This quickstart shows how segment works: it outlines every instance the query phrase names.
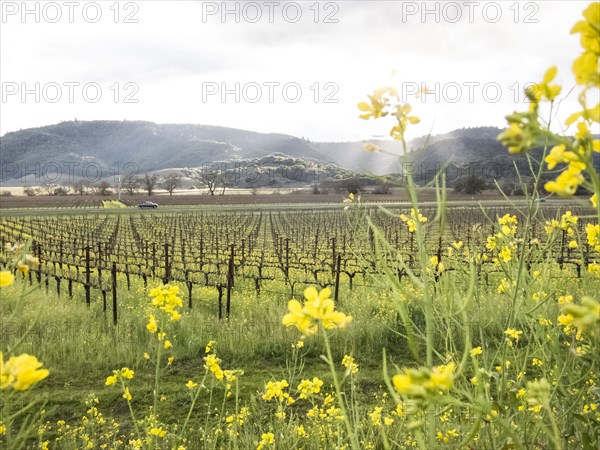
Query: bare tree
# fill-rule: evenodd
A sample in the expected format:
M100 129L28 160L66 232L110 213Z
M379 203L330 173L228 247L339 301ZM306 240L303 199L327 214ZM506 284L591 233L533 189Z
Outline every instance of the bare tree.
M125 191L130 195L134 195L141 185L141 180L133 174L128 174L123 178L122 182L122 186Z
M58 185L51 183L44 183L43 186L43 190L45 191L46 195L53 195L54 191L58 186Z
M222 187L220 195L224 195L227 188L230 188L234 186L233 183L230 182L225 180L222 180Z
M27 196L32 197L38 195L40 192L39 188L35 188L31 186L25 186L23 189L23 191Z
M54 189L53 194L53 195L58 196L68 195L71 189L71 186L67 185L63 185L65 186L58 186Z
M96 193L103 196L107 196L111 194L110 188L111 184L106 181L101 181L96 185L95 190Z
M214 196L217 185L218 179L214 176L206 175L202 175L202 180L206 186L209 194Z
M219 170L213 169L203 168L203 172L199 175L198 180L206 186L208 190L209 195L215 195L215 191L217 190L219 183L224 181L221 173Z
M150 197L153 193L159 178L160 177L156 174L150 175L147 173L145 173L142 183L145 191L147 191Z
M164 178L161 183L161 186L168 192L171 197L172 195L174 190L179 187L181 186L181 176L180 176L176 174L170 174Z
M471 195L478 194L487 189L487 183L485 179L476 175L472 175L467 178L460 179L455 183L454 188L455 192L467 194Z
M86 194L92 189L93 185L91 181L84 179L82 179L72 184L72 188L74 192L80 195L82 195Z

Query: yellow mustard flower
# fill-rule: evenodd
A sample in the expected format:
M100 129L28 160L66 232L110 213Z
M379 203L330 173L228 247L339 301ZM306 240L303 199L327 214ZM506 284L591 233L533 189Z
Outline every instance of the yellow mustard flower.
M365 113L358 116L362 119L367 120L371 118L375 119L386 116L388 112L383 110L390 105L390 97L398 97L398 93L396 89L391 87L383 87L374 91L373 95L367 95L371 103L363 102L358 103L358 109Z
M411 233L416 231L417 222L422 223L427 222L428 218L424 216L418 211L411 207L410 217L403 214L400 215L400 219L407 224L408 228Z
M7 271L0 271L0 287L6 287L12 285L14 282L14 276L11 272Z
M157 325L155 318L153 315L150 315L150 317L147 325L146 326L147 330L151 333L156 333L158 328Z
M152 435L162 438L167 434L167 431L162 429L163 428L151 428L149 432L150 435Z
M445 365L437 366L432 369L425 368L413 369L404 369L403 373L397 374L392 378L393 385L398 392L407 396L417 398L423 398L437 395L441 392L446 392L452 388L454 381L455 364L452 362Z
M50 372L46 369L41 369L43 364L34 356L26 354L22 354L18 356L11 356L5 364L2 352L0 352L0 389L6 389L10 387L17 391L24 391L28 389L33 385L47 377Z
M549 85L554 79L557 73L557 67L553 66L545 72L542 82L534 84L526 88L525 93L531 102L530 107L530 112L535 110L540 101L545 98L549 101L553 101L561 92L561 85Z
M555 181L549 181L545 183L544 188L549 192L555 193L561 197L572 196L580 185L585 181L580 169L569 166L569 167L560 174Z
M299 398L302 399L306 399L310 397L314 394L319 393L323 385L323 381L315 376L312 381L310 380L303 379L298 386L297 389L300 393Z
M506 339L507 343L509 346L513 346L513 342L512 340L513 338L515 342L518 342L520 338L523 333L523 331L512 328L507 328L504 333L508 336Z
M359 367L355 360L352 356L346 355L345 355L342 360L342 365L347 368L346 369L346 373L347 375L351 374L355 374L359 371Z
M600 87L600 76L598 73L598 57L599 53L595 50L600 40L598 37L598 22L593 24L586 20L578 22L573 29L571 33L580 32L582 45L586 50L579 57L574 60L572 67L572 71L575 76L576 84L592 87ZM590 25L595 25L595 32ZM596 2L595 7L597 11L598 4Z
M134 371L126 367L125 367L121 369L121 376L126 379L132 379L134 376Z
M265 393L262 395L262 399L267 401L271 400L275 398L280 401L290 398L289 393L285 392L285 389L290 386L285 379L280 381L269 381L266 385L265 389Z
M298 300L290 300L288 304L289 313L284 316L282 322L286 326L294 326L307 336L315 334L320 326L327 330L335 328L345 329L352 321L352 317L341 312L335 311L335 306L334 301L330 298L331 290L326 288L319 292L314 287L310 287L304 290L305 301L303 306Z
M574 161L578 161L578 157L574 152L566 151L566 147L563 143L559 145L555 146L551 149L550 153L546 156L545 161L549 170L551 170L555 168L557 164L573 162Z
M17 270L22 273L23 273L24 276L26 276L30 273L29 272L30 269L28 265L23 263L20 261L19 261L16 266Z
M261 436L261 441L258 443L257 450L262 450L267 446L274 446L275 444L275 435L272 433L263 433Z
M473 348L470 352L470 356L475 357L482 354L483 352L481 346L480 346Z

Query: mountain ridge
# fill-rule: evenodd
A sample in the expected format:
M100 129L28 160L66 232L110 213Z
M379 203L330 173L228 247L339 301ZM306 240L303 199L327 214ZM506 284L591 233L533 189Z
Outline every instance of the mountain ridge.
M324 165L331 164L357 173L378 175L406 172L407 168L400 163L401 143L391 140L369 140L385 152L374 153L364 152L362 141L318 142L281 133L264 133L228 127L196 124L159 124L149 121L109 120L79 121L75 120L10 132L0 137L0 162L4 168L3 179L18 166L20 172L36 165L67 164L93 164L105 167L135 163L140 173L175 168L191 168L223 162L251 161L277 154ZM416 138L409 143L412 150L409 154L411 168L421 183L430 181L441 168L447 166L457 170L476 168L476 173L489 180L515 176L514 164L526 170L526 159L521 155L510 155L496 138L502 129L485 126L458 129L447 133Z

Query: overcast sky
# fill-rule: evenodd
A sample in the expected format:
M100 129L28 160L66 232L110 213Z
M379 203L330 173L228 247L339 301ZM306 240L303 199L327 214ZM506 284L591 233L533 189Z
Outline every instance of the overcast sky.
M146 120L161 123L189 123L225 126L262 132L279 132L320 141L359 140L385 134L390 124L359 120L356 104L379 86L392 84L408 95L423 83L435 92L419 100L407 97L422 120L409 137L446 132L457 128L489 125L503 126L506 113L527 108L521 90L527 82L539 81L547 67L558 65L557 81L572 88L571 62L579 52L578 37L568 34L588 2L566 1L508 2L436 2L376 1L302 2L202 2L185 1L89 2L26 2L29 12L23 11L23 2L2 1L0 28L0 80L2 84L0 134L70 120ZM576 100L574 95L564 101L559 117L573 110Z

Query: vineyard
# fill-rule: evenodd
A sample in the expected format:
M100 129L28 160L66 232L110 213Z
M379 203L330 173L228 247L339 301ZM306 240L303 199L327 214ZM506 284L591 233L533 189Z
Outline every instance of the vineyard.
M350 394L347 407L355 408L353 422L366 448L378 448L386 439L397 443L389 448L413 448L423 437L410 424L417 419L436 431L439 448L463 448L459 441L476 428L490 434L482 448L496 448L494 442L503 439L505 423L499 405L523 416L519 436L543 432L544 422L540 403L524 394L532 387L522 379L525 373L580 385L572 401L556 410L556 418L565 424L573 411L578 411L580 425L562 439L568 444L585 440L591 450L599 437L593 426L600 418L596 410L596 360L591 342L555 317L582 290L597 287L599 247L589 243L594 211L585 201L478 205L425 205L416 212L400 205L386 208L351 199L333 208L169 212L139 211L33 215L5 214L0 221L1 264L15 267L16 282L2 292L14 300L2 302L2 342L40 357L52 374L39 388L50 409L26 435L21 448L31 448L34 435L41 436L40 448L116 448L230 448L264 448L275 435L285 449L304 441L305 448L341 448L348 432L340 409L331 405L332 398ZM464 397L438 397L442 391L432 390L429 405L420 399L390 397L383 385L389 369L381 360L382 350L393 367L412 365L428 337L423 331L422 298L433 294L436 327L433 345L442 372L465 351L481 369L465 369L465 375L453 381ZM303 328L301 333L280 323L297 320L290 301L290 313L284 316L288 300L317 294L353 318L331 315L341 329L311 338L312 328ZM480 378L492 392L479 399L468 393ZM342 375L324 372L319 356L326 352L325 361L346 370ZM92 379L106 379L106 385L123 382L120 392L73 373L88 373ZM123 402L147 413L143 420L122 408ZM465 345L452 337L473 330ZM414 285L414 279L429 280L429 287ZM34 392L24 394L24 402L38 398ZM145 427L149 436L144 438L135 427ZM259 418L255 424L245 422L250 415ZM402 387L395 375L394 387L402 392ZM212 396L223 396L220 408ZM88 409L83 419L78 417L82 408Z
M144 288L157 282L178 284L185 288L188 308L193 308L195 287L212 287L218 291L218 299L212 309L220 319L231 315L231 295L236 283L251 284L258 295L271 284L288 286L290 299L298 292L298 286L314 285L332 288L337 301L341 287L351 290L356 286L380 288L381 260L375 251L374 231L339 210L315 212L270 210L265 212L132 214L126 215L101 214L63 217L4 218L0 223L0 243L4 252L2 262L7 263L6 244L31 241L31 251L40 264L29 273L30 284L34 276L49 290L51 281L58 295L64 293L72 297L74 284L84 287L86 303L90 304L94 292L101 295L105 312L108 298L114 298L112 305L115 324L117 320L118 279L125 281L122 287L130 290L132 277L143 280ZM493 259L493 252L485 247L485 236L495 234L495 219L508 213L509 208L498 206L482 209L477 206L461 206L448 210L444 231L436 224L427 228L427 251L444 264L451 243L461 241L464 248L480 248L480 266L478 270L482 280L489 282L489 275L502 272ZM401 279L406 275L404 264L414 271L418 269L415 259L416 241L400 216L410 213L405 209L373 209L366 213L390 246L382 262ZM566 227L546 250L549 257L581 276L581 272L598 254L587 245L583 250L570 247ZM539 239L546 235L544 222L560 217L567 209L577 216L591 214L591 208L560 204L542 207L539 220L532 224L532 239ZM576 226L576 235L585 235L586 220L580 220ZM453 264L462 265L463 259L452 257L444 270L454 270ZM421 209L422 216L434 218L436 209Z

